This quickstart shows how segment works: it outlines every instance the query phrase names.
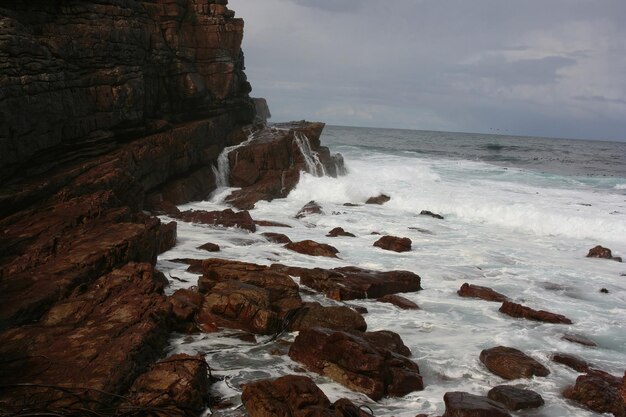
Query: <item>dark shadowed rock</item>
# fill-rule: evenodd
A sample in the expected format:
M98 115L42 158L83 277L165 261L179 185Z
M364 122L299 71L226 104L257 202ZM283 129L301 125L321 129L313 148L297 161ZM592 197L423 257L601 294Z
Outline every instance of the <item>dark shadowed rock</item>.
M289 331L299 331L307 328L316 327L322 327L334 330L351 331L359 331L364 332L367 328L366 322L360 314L351 308L344 306L323 306L318 303L304 303L303 307L298 309L290 322Z
M522 352L513 348L501 346L483 350L480 354L480 361L493 373L505 379L529 378L533 376L547 376L550 372L547 368L534 359L528 356Z
M598 345L592 340L585 336L573 334L567 334L562 337L562 339L585 346L592 347L597 347Z
M444 395L444 400L446 409L442 417L511 417L507 410L501 404L483 396L479 396L464 392L449 392Z
M605 288L601 288L599 292L604 294L608 294L609 292L609 290Z
M222 211L215 211L191 210L180 213L177 217L179 219L187 222L198 223L209 225L217 225L227 227L235 227L253 232L256 232L256 226L248 211L233 212L230 208Z
M270 232L265 232L267 233L262 233L262 237L263 236L269 241L274 243L285 244L292 243L291 239L287 236L285 234Z
M354 234L347 232L342 228L341 227L337 227L333 229L325 236L330 237L337 237L341 236L350 237L356 237Z
M408 310L416 310L420 307L415 303L401 296L393 294L389 294L384 296L377 299L377 301L393 304L401 309Z
M593 258L597 258L614 260L619 262L623 262L621 257L613 257L612 255L612 251L609 249L599 245L589 250L587 257Z
M422 210L420 213L420 215L427 216L437 219L442 220L444 220L444 217L440 215L427 210Z
M531 408L536 408L544 405L544 401L540 394L534 391L506 385L493 387L488 393L488 398L504 405L508 409L513 411Z
M399 252L403 252L410 251L412 243L411 239L405 237L387 236L383 236L372 245L383 249L391 251Z
M423 389L423 383L417 365L405 357L383 347L377 346L360 335L320 328L308 328L299 333L289 351L289 356L293 359L304 364L312 371L322 374L351 389L364 393L374 400L378 400L386 396L402 396L414 391Z
M500 308L499 311L512 317L519 318L524 318L530 320L550 323L559 324L572 324L572 321L565 316L542 310L535 310L523 305L507 301L505 301Z
M582 375L577 378L575 385L566 389L563 393L564 397L577 402L582 406L599 413L611 413L616 417L626 417L626 403L623 396L623 386L618 378L612 379L593 374L594 375Z
M320 205L314 201L312 200L302 207L295 217L299 219L314 214L324 214Z
M172 306L172 314L175 324L176 330L185 333L190 333L196 330L196 326L194 322L194 318L198 311L203 301L203 296L197 292L190 289L179 289L172 294L168 299L168 300Z
M401 338L398 334L391 331L383 330L377 331L363 333L361 336L374 346L386 349L403 356L410 357L411 353L410 349L404 344Z
M163 413L182 416L195 416L203 411L207 400L209 387L208 374L209 367L202 356L192 356L184 354L177 354L157 362L145 373L135 380L127 396L129 400L118 409L119 411L132 410L132 407L154 408Z
M220 246L214 243L208 242L198 247L198 249L201 249L210 252L219 252L220 250Z
M348 207L359 207L360 205L361 204L349 203L344 203L343 206Z
M160 242L158 250L160 254L167 251L171 249L176 245L177 233L177 223L174 221L165 224L161 222L159 233L159 242Z
M319 243L311 240L305 240L298 242L292 242L283 246L290 250L303 254L313 256L319 256L337 258L336 254L340 252L331 245Z
M490 288L482 286L474 285L468 283L464 283L458 291L458 295L462 297L466 297L479 298L488 301L503 302L508 300L508 298L502 294L497 292Z
M282 227L291 228L291 226L289 225L277 222L270 221L264 220L255 220L255 224L258 226L267 227Z
M384 194L380 194L379 196L367 198L369 199L364 203L366 204L370 204L381 205L387 202L391 199L390 197Z

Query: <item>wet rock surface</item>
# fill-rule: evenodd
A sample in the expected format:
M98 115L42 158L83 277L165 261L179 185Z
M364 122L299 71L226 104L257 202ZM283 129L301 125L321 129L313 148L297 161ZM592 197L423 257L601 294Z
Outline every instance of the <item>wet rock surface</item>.
M534 391L506 385L493 387L488 393L488 398L502 404L510 410L515 411L524 409L541 407L544 403L544 401L540 394Z
M499 403L488 398L464 392L449 392L444 395L444 400L446 409L442 417L511 417L507 410Z
M341 237L339 236L348 237L356 237L353 233L347 232L342 228L341 227L337 227L333 229L325 236L330 237Z
M387 236L383 236L372 245L374 246L386 250L398 252L406 252L411 250L412 243L411 239L405 237Z
M626 416L626 403L623 395L624 391L624 387L621 380L617 378L604 377L600 375L590 374L579 376L576 380L574 386L567 388L563 393L564 397L574 401L582 406L599 413L611 413L616 417L622 417Z
M289 331L298 331L313 327L322 327L334 330L349 331L359 331L363 332L367 329L367 325L361 314L346 306L323 306L318 303L304 303L302 307L298 309L290 321L289 326Z
M213 226L235 227L252 232L256 232L256 226L248 211L243 210L243 211L236 212L230 209L228 209L221 211L215 211L191 210L180 213L176 218L183 221L195 223L200 223Z
M622 262L622 257L615 257L612 255L612 251L608 248L599 245L589 250L587 257L613 260L618 262Z
M512 317L519 318L524 318L530 320L558 324L572 324L572 321L568 318L562 315L542 310L535 310L529 307L519 304L507 301L505 301L500 308L499 311Z
M508 347L500 346L483 350L480 354L480 361L493 373L505 379L509 380L521 378L529 378L533 376L547 376L550 372L547 368L537 361L519 350Z
M508 301L508 298L502 294L497 292L490 288L482 286L474 285L465 282L457 292L459 296L464 297L479 298L488 301L501 302Z
M415 303L401 296L393 294L389 294L384 296L377 299L378 301L395 305L399 308L405 310L416 310L420 307Z
M368 204L381 205L389 201L390 201L391 197L388 197L390 196L384 194L380 194L380 195L371 197L366 200L365 204Z
M337 254L339 251L334 247L330 245L326 244L319 243L311 240L303 240L305 241L287 243L284 247L290 250L303 254L313 256L321 256L326 257L337 258Z
M208 242L198 247L198 249L200 249L204 250L208 252L219 252L220 250L220 246L214 243Z
M427 210L422 210L419 215L431 217L440 220L444 220L444 217L440 215Z
M263 235L268 241L281 244L285 244L290 243L292 242L290 238L284 234L271 232L265 232L267 233L262 233L262 237Z
M299 210L295 217L299 219L303 218L309 215L316 214L323 214L323 212L322 208L319 204L312 200L313 201L310 201Z

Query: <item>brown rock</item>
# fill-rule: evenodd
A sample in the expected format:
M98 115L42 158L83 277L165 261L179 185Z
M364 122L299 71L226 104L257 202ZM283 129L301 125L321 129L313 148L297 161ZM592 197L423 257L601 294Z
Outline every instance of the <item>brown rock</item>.
M361 205L359 204L351 203L347 202L349 203L344 203L343 206L350 207L358 207Z
M235 227L253 232L256 232L256 226L248 211L233 212L230 208L222 211L213 211L209 212L201 210L191 210L179 213L181 214L176 217L179 219L187 222L200 223L210 225L217 225L227 227Z
M128 401L117 409L119 413L138 407L158 409L162 413L169 413L182 416L195 416L204 410L208 395L209 382L207 377L209 368L202 356L191 356L184 354L180 354L171 356L152 365L151 369L135 380L127 396Z
M436 219L443 220L444 220L444 217L440 215L427 210L422 210L420 213L420 215L432 217Z
M403 342L400 336L393 332L385 330L380 331L376 331L364 333L360 335L371 344L378 348L386 349L403 356L407 357L411 357L411 351Z
M291 239L287 236L283 234L279 233L265 232L267 233L262 233L262 236L266 237L268 241L276 243L283 244L292 243Z
M219 252L220 250L220 246L214 243L208 242L198 247L198 249L201 249L210 252Z
M618 262L622 262L622 258L620 257L613 257L612 255L612 251L609 249L599 245L589 250L587 257L596 258L608 259L617 261Z
M295 217L299 219L307 216L313 214L324 214L320 205L314 201L310 201L302 207Z
M531 408L536 408L544 405L544 400L537 392L512 386L502 385L492 388L488 393L488 398L499 403L503 404L510 410L514 411Z
M587 373L590 369L590 364L580 358L576 356L564 353L554 353L552 356L552 362L560 363L573 369L579 372Z
M291 228L291 226L286 224L264 220L255 220L255 224L258 226L267 227L282 227Z
M405 298L398 295L393 294L389 294L384 296L377 299L377 301L393 304L401 309L406 310L416 310L420 307L415 303Z
M502 294L495 291L490 288L481 286L473 285L466 283L464 283L458 291L458 295L462 297L468 297L479 298L484 300L489 301L501 302L508 301L508 298Z
M384 348L378 347L369 342L363 337L349 333L320 328L309 328L300 332L290 349L289 354L291 358L304 364L311 370L326 376L351 389L364 393L374 400L378 400L385 396L403 396L410 392L423 389L423 384L417 365L405 357Z
M592 340L584 336L580 335L571 334L567 334L562 337L565 340L585 346L592 347L597 347L598 345Z
M186 333L192 332L197 329L193 321L196 314L198 312L203 300L203 296L197 292L190 289L179 289L170 296L168 300L172 306L172 315L175 321L176 330Z
M505 301L500 308L499 311L512 317L519 318L524 318L529 320L560 324L572 324L572 321L565 316L542 310L535 310L517 303Z
M383 249L398 252L403 252L410 251L412 242L410 238L391 236L383 236L377 241L372 245Z
M337 237L341 236L350 237L356 237L354 234L347 232L342 228L341 227L337 227L333 229L325 236L330 237Z
M381 205L387 202L391 199L390 197L384 194L380 194L379 196L373 197L368 198L368 199L365 204L372 204Z
M442 417L511 417L505 408L499 403L488 398L471 394L464 392L448 392L444 395L444 399L446 410Z
M303 241L289 243L283 246L290 250L303 254L313 256L320 256L336 258L338 257L336 255L339 251L331 245L318 243L314 241L310 240L305 240Z
M158 250L159 254L167 251L171 249L176 245L177 233L177 222L173 221L166 224L161 223L159 231L159 248Z
M318 303L304 303L302 307L295 314L291 320L289 326L289 331L298 331L313 327L322 327L334 330L349 331L359 331L364 332L367 328L366 322L360 314L347 306L323 306Z
M564 397L577 402L582 406L599 413L611 413L616 417L622 417L626 416L626 403L620 391L619 381L612 381L597 375L581 375L576 380L575 385L566 389L563 393Z
M480 355L480 361L493 373L505 379L529 378L533 376L547 376L550 372L549 370L534 359L528 356L522 352L516 349L507 347L501 346L483 350Z

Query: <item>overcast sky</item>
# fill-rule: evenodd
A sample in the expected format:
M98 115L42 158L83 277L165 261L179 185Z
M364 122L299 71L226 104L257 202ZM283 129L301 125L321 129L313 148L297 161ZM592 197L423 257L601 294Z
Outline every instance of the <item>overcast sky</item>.
M275 121L307 119L342 125L476 132L492 132L528 135L619 140L626 140L626 0L238 0L230 0L229 6L245 19L244 50L248 77L253 87L253 95L267 98Z

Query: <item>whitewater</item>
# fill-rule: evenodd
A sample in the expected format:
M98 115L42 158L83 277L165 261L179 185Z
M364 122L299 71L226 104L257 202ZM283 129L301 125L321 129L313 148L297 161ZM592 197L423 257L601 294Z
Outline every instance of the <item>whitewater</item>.
M353 265L375 270L409 270L421 276L423 291L401 295L420 305L420 310L405 310L372 300L352 300L350 304L366 307L369 313L364 315L369 331L390 330L399 334L419 366L426 388L401 398L388 398L378 402L306 370L284 354L296 334L283 334L277 339L258 335L255 343L241 338L242 332L227 329L213 334L177 335L171 340L170 353L204 354L218 382L212 386L212 395L227 399L231 405L219 410L207 410L207 415L230 416L241 415L240 384L299 372L311 377L333 401L343 396L370 408L376 416L411 417L421 413L440 415L444 412L443 394L450 391L465 391L484 396L495 385L510 384L538 391L546 402L542 408L528 412L547 417L598 415L564 399L560 393L580 374L549 359L557 352L580 356L597 368L622 377L626 365L626 263L584 257L596 244L611 248L614 256L626 257L626 144L620 143L338 127L327 126L321 143L344 155L348 172L337 179L303 173L297 187L284 199L257 203L251 214L254 219L275 221L292 227L258 227L257 233L179 222L177 246L159 257L157 268L170 277L169 292L196 284L198 276L185 271L187 266L172 259L217 257L264 264L279 263L295 266L330 268ZM552 373L548 376L506 381L488 371L478 359L481 350L501 345L518 348L547 366ZM500 304L459 297L456 292L464 282L489 287L529 307L551 311L572 318L573 325L546 324L508 317L498 312ZM312 257L295 253L265 239L260 232L282 232L295 241L310 239L337 247L339 259ZM372 246L379 237L373 233L411 238L413 251L402 253L388 252ZM223 187L205 201L186 204L181 209L221 210L228 207L221 201L233 188ZM295 219L295 214L311 199L321 204L324 214ZM596 342L598 347L586 347L561 339L565 334L582 335ZM357 237L326 238L327 232L338 225ZM362 204L370 197L384 193L392 199L382 206ZM219 244L221 251L212 255L196 247L208 242ZM303 299L329 305L338 303L318 295L305 295ZM419 215L423 209L440 214L445 220Z

